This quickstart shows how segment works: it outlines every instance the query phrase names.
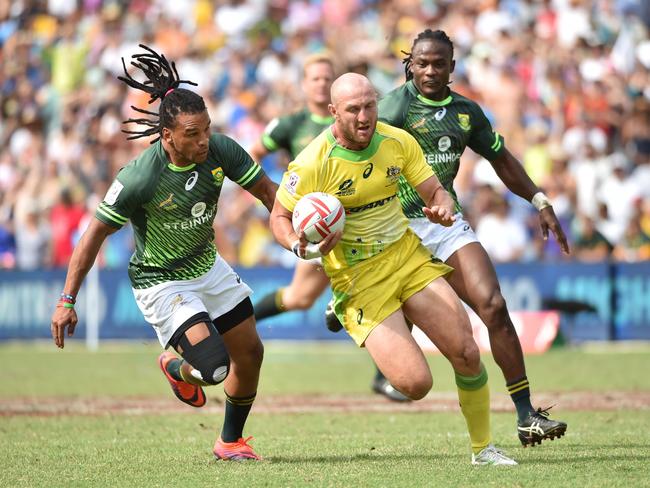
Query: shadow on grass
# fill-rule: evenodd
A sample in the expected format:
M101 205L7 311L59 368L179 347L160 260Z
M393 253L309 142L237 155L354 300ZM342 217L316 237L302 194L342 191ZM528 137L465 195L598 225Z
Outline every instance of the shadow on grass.
M574 465L584 463L590 463L596 461L611 463L617 461L627 461L631 462L636 461L650 461L650 454L646 455L640 454L614 454L603 453L601 454L577 455L569 456L565 455L551 456L545 456L539 459L535 459L517 460L521 465L536 466L544 466L546 467L554 465L570 464Z
M415 454L410 453L406 454L366 454L342 455L301 456L267 456L263 459L272 463L298 464L307 463L335 463L344 464L361 461L371 461L384 463L388 462L409 461L419 461L430 462L441 461L448 462L454 459L461 461L469 459L465 456L444 454Z
M641 443L633 444L627 443L623 445L621 444L600 444L597 446L586 444L571 444L566 446L566 448L580 448L592 450L626 449L646 449L650 450L650 443Z

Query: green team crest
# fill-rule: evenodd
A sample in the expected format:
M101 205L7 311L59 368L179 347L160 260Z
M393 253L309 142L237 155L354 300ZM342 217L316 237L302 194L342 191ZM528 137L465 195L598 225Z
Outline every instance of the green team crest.
M216 186L222 186L224 179L224 172L222 168L218 167L214 169L211 172L215 181Z
M459 125L462 130L467 131L471 130L470 116L467 114L459 113L458 116Z

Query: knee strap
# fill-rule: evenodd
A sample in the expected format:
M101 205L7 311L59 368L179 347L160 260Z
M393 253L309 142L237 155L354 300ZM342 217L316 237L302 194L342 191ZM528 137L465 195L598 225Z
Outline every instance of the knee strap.
M184 333L179 339L178 343L182 351L181 355L193 368L192 375L209 385L215 385L220 383L225 380L229 372L230 360L226 347L222 338L212 323L206 323L209 331L209 336L192 346Z

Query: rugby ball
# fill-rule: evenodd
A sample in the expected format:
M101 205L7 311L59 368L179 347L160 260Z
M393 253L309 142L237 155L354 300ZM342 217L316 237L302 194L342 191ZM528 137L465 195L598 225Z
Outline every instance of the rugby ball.
M310 242L317 243L321 241L330 234L343 229L345 222L345 210L339 199L332 195L321 192L315 192L304 195L297 203L292 214L292 222L294 230L298 235L303 230L306 239Z

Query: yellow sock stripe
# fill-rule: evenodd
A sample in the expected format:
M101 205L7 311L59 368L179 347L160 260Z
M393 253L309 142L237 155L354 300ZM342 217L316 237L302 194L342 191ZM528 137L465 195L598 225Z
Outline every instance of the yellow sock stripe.
M518 382L510 385L507 385L508 391L510 391L515 388L519 388L519 387L524 385L528 385L529 383L527 379L525 379L523 380Z
M251 405L253 404L256 398L256 393L249 397L232 397L226 393L226 401L234 405L242 406L246 406Z
M516 389L510 389L508 390L511 395L518 392L526 389L530 387L528 386L530 385L526 384Z
M275 301L276 307L280 310L285 310L285 307L282 300L284 288L279 288L276 293L275 297Z

